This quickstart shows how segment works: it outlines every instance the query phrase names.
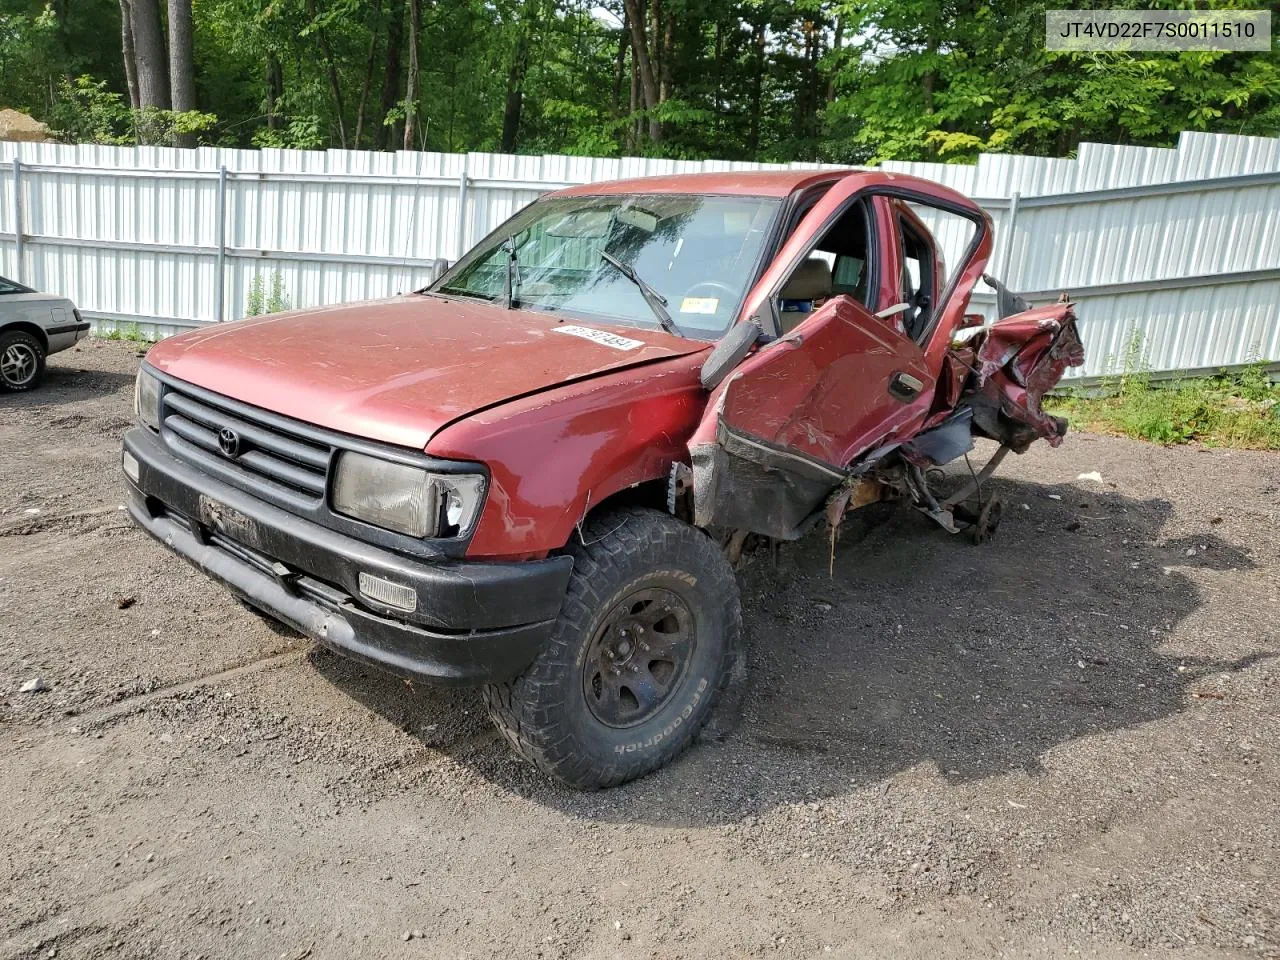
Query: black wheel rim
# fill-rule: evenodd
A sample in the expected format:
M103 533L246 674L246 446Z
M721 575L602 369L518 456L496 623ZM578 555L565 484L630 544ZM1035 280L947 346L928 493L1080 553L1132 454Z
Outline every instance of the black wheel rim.
M653 587L634 591L609 610L593 637L584 664L583 679L586 702L596 719L608 726L618 728L634 727L657 714L681 686L696 647L696 622L690 607L676 592L663 588Z

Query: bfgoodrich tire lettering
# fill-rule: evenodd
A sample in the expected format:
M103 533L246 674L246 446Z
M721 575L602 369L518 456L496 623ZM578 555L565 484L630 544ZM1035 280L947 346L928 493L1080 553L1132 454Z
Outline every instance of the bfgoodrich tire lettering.
M492 719L516 750L545 772L571 786L586 790L622 784L666 764L688 747L717 704L739 655L741 626L737 584L719 546L699 530L659 511L631 508L593 518L569 549L576 562L556 629L544 650L524 674L509 683L487 686L483 694ZM600 705L610 701L601 676L618 676L625 692L629 675L647 679L649 669L624 662L632 655L626 632L629 627L663 653L634 654L644 659L670 657L669 686L650 688L651 698L633 693L631 709L607 710ZM620 639L600 656L609 634ZM654 637L665 633L671 643L665 648ZM666 660L653 660L654 676Z

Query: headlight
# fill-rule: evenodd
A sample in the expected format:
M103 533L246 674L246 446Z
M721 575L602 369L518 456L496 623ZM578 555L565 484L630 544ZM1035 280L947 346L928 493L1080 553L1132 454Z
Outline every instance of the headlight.
M140 369L135 384L135 412L140 421L155 430L160 430L160 383L158 379Z
M449 474L433 473L421 468L344 451L337 461L332 497L333 509L337 512L394 531L416 537L457 537L469 531L480 509L485 478L477 474Z

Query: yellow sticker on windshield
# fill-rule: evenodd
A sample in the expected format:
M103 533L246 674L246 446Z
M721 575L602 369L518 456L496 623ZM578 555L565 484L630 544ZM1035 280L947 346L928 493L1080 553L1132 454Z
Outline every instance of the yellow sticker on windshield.
M718 308L719 298L711 297L684 297L681 303L680 313L703 314L715 314Z

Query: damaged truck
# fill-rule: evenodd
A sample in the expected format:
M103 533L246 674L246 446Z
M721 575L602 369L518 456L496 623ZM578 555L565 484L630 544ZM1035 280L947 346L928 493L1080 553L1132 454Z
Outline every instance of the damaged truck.
M965 196L925 180L880 172L828 170L703 174L592 184L552 193L522 209L423 290L383 301L326 307L211 326L163 341L150 350L137 378L137 425L125 435L122 457L131 515L148 532L255 608L345 655L410 679L477 684L493 721L518 754L577 789L617 785L664 765L687 747L716 705L740 655L740 601L732 566L748 535L789 541L876 500L897 499L951 532L985 540L999 523L999 501L980 495L982 483L1008 451L1021 452L1038 439L1059 445L1067 426L1041 409L1041 397L1084 355L1069 301L1032 308L983 274L993 244L991 219ZM958 490L944 496L934 468L966 455L978 437L996 441L997 453ZM968 310L975 287L985 280L996 292L996 320Z

